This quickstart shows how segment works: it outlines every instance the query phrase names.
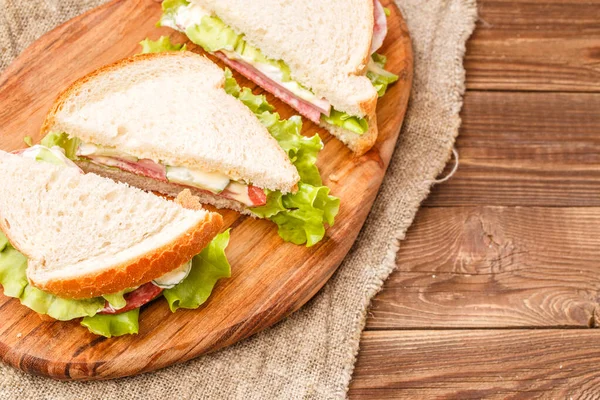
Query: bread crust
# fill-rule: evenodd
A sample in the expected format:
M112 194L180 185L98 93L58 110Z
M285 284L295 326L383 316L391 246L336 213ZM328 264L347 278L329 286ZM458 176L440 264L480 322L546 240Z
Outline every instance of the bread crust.
M202 210L202 206L197 196L192 195L189 189L185 189L179 193L175 198L175 202L185 208L193 210Z
M376 108L378 97L376 92L372 97L358 104L361 111L365 116L370 116L374 115ZM371 48L373 37L372 32L371 34L369 44L365 50L365 54L362 61L362 68L356 69L355 75L360 76L366 76L366 72L371 56ZM374 21L375 17L374 12L374 0L365 0L369 5L372 24L371 33L374 28ZM369 143L366 141L362 141L365 143L356 148L360 149L367 147L361 154L367 151L373 145L377 135L377 131L375 128L375 139L370 138L373 142L370 146L366 147ZM372 134L371 129L366 134ZM351 148L356 154L357 151Z
M74 278L58 279L41 282L36 281L34 277L28 277L32 285L42 290L63 298L80 299L91 298L114 293L149 282L173 270L200 253L219 232L223 225L223 218L219 213L208 212L205 217L194 226L162 247L150 251L141 257L126 263L113 266L108 269L88 274Z
M356 134L340 127L323 122L321 122L320 126L328 130L332 135L336 137L348 147L358 156L362 155L372 148L376 141L378 136L377 118L375 112L366 117L369 127L368 131L361 135Z
M371 19L372 23L371 28L371 33L369 43L366 49L362 64L363 66L362 70L358 71L360 75L364 75L366 73L366 69L371 55L371 48L373 37L373 33L375 26L375 8L373 0L365 0L369 4L370 10Z
M378 95L376 91L374 95L369 99L359 103L360 110L367 116L371 116L375 114L378 99Z
M378 97L377 92L371 98L359 103L359 107L362 112L367 116L371 116L375 114ZM366 70L368 65L371 58L371 48L373 37L373 35L371 34L368 47L367 48L362 62L363 68L359 71L357 71L357 75L361 75L366 77ZM375 11L374 10L374 1L370 0L365 0L369 3L370 9L370 14L372 17L373 25L371 31L372 32L374 28ZM373 144L376 138L377 134L377 130L375 128L375 138L369 147L364 150L363 153L367 151ZM369 132L365 133L366 134L372 133L370 128ZM352 151L357 152L353 148ZM365 140L365 145L367 143Z

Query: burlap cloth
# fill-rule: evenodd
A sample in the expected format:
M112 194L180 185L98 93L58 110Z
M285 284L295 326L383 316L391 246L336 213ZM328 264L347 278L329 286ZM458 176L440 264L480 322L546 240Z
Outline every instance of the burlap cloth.
M415 59L414 85L408 111L392 162L371 213L355 244L336 274L317 296L298 312L269 330L227 349L186 363L136 377L100 382L58 382L25 374L0 363L0 399L50 398L55 399L169 399L192 398L219 399L223 398L254 399L344 398L351 378L369 303L395 266L395 254L422 201L426 197L435 178L442 170L450 155L459 126L465 75L462 63L466 41L473 30L476 18L476 0L398 0L413 40ZM34 0L28 1L0 0L0 70L4 68L35 39L53 27L98 4L104 0Z

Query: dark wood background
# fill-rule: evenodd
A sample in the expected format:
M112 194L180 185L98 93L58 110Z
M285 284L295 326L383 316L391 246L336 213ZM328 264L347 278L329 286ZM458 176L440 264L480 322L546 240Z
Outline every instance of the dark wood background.
M468 90L464 98L463 123L457 143L461 165L452 180L436 186L418 214L397 257L397 269L374 300L349 393L351 399L422 398L524 398L563 399L600 398L600 329L600 285L600 0L478 0L480 20L468 44L465 62Z

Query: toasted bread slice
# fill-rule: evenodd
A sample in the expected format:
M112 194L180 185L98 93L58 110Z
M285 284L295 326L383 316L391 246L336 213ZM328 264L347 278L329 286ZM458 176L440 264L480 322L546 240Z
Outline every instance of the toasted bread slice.
M9 239L12 245L28 257L27 277L35 287L60 297L79 299L114 293L149 282L180 266L202 250L222 228L222 218L219 214L200 209L193 210L138 189L92 174L84 174L77 168L59 166L26 158L0 151L0 172L3 182L3 189L0 193L0 228ZM188 197L186 204L191 205Z

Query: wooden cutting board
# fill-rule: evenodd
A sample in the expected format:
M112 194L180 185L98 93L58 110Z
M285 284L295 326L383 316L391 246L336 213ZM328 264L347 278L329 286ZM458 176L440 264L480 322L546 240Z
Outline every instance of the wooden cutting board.
M362 157L354 157L348 149L323 130L305 120L303 133L311 135L318 132L326 144L318 162L324 182L342 202L334 227L328 229L325 239L311 248L285 243L279 237L274 223L243 217L232 211L222 211L226 224L233 228L227 254L232 266L232 278L219 282L208 302L198 310L181 310L171 314L165 301L160 299L145 307L140 314L140 334L108 339L91 334L77 322L45 322L17 300L0 295L0 355L3 361L24 371L58 379L77 380L116 378L150 371L190 359L232 344L272 325L299 308L315 295L336 270L354 242L376 196L395 146L408 101L412 77L412 54L410 40L404 20L392 0L382 0L391 11L388 36L380 52L388 56L388 69L400 76L399 80L378 104L377 115L380 136L374 148ZM72 81L101 66L140 52L139 41L147 37L154 39L169 34L175 43L187 42L185 36L166 28L156 28L155 24L161 14L160 3L150 0L115 0L70 21L37 40L0 76L0 149L13 150L24 147L23 138L28 135L36 142L40 140L39 130L44 116L58 93ZM269 94L268 99L285 118L294 114L292 110ZM256 94L263 91L236 73L239 84L253 88ZM202 52L197 46L187 43L190 50Z

